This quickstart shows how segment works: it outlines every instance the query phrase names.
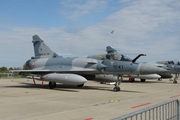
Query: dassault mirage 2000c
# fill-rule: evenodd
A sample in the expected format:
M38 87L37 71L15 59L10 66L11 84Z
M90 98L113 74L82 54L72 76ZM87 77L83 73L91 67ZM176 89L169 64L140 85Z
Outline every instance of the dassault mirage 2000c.
M110 57L109 55L107 59L97 59L85 57L69 57L65 58L58 55L54 52L36 35L35 36L34 34L32 43L33 42L35 57L33 57L24 64L24 70L20 70L14 71L12 72L17 72L22 75L32 76L31 77L34 81L34 79L41 80L43 85L44 80L49 82L49 88L53 89L54 88L56 87L56 83L70 84L74 85L83 86L86 81L89 80L94 79L96 74L110 74L117 75L117 81L113 90L116 91L120 91L120 87L119 87L122 77L123 74L133 73L142 74L152 74L158 72L163 72L168 70L156 66L156 65L151 64L137 63L134 61L131 62L121 61L117 59L112 59L108 58Z
M99 60L110 59L115 60L128 62L131 63L135 63L137 59L141 56L147 56L144 54L139 54L136 58L132 59L128 57L123 54L118 53L117 50L116 50L110 46L107 46L106 48L107 54L92 55L88 56L88 58L101 59ZM161 76L157 74L160 73L162 74L166 72L161 73L163 72L160 71L159 73L157 70L155 71L153 71L153 69L149 68L150 64L151 66L154 65L161 67L164 67L164 69L168 69L165 66L159 63L148 63L142 62L144 63L140 63L138 64L143 64L143 68L146 69L152 70L151 71L152 73L155 72L154 73L156 72L156 74L144 74L146 73L132 72L127 74L123 73L124 75L122 76L127 77L129 77L129 81L134 82L134 78L140 78L141 80L141 82L145 82L147 78L148 79L157 79L161 78ZM99 74L101 75L96 75L95 81L102 82L102 83L105 82L115 82L116 78L116 76L112 74L101 74L103 75Z

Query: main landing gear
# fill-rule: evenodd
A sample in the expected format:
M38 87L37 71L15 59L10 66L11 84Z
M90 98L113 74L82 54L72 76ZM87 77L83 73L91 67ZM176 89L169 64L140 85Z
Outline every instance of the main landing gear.
M49 88L52 89L56 88L56 82L49 82Z
M77 85L77 87L83 87L85 85L83 84L79 84L81 85Z
M113 89L114 92L116 92L120 91L120 87L119 86L123 78L121 77L123 76L117 75L117 80L115 84L115 87Z

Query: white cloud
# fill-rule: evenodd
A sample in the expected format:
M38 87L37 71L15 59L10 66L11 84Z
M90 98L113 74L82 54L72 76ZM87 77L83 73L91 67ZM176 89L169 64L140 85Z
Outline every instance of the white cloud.
M33 27L29 28L14 27L10 26L6 27L4 25L4 30L0 30L0 51L3 51L2 58L4 62L0 63L4 65L6 60L10 60L10 66L21 65L34 54L32 44L32 35L37 34L49 45L51 49L59 54L65 55L78 56L93 54L106 53L105 49L107 45L112 45L112 36L111 31L114 30L115 32L113 36L114 42L114 47L121 53L127 53L127 55L133 53L133 57L140 53L145 53L148 55L139 59L142 61L153 61L163 60L180 59L180 57L176 54L180 54L180 34L179 36L180 28L180 2L177 0L172 1L157 0L148 1L140 0L134 1L127 1L126 6L105 18L101 21L93 25L87 27L80 30L72 31L68 31L64 28L59 27L55 28L50 28L46 29ZM76 9L73 11L67 11L63 15L67 17L70 15L69 19L77 19L85 15L93 14L97 10L102 11L106 5L106 1L88 1L78 5L74 3L70 4L64 2L63 4L67 10L67 8ZM89 4L91 4L92 8L88 7ZM85 12L81 11L85 9ZM18 57L18 59L14 59Z
M106 7L107 3L106 1L102 0L92 0L80 1L82 2L78 1L71 0L69 1L63 1L60 3L63 7L59 9L59 13L72 21L82 19L80 18L88 15L91 15L97 13L102 12L105 7Z

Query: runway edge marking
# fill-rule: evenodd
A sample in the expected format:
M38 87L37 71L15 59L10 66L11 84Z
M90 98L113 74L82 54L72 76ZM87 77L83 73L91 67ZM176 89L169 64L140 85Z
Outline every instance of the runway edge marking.
M144 106L151 104L151 102L146 103L135 106L131 107L132 109Z
M179 93L179 95L175 95L170 97L171 98L179 97L180 95Z

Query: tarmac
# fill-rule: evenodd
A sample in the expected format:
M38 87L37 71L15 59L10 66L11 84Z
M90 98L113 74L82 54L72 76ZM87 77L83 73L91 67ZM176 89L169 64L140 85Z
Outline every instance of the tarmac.
M81 88L74 86L59 84L57 84L57 88L52 90L48 88L48 84L46 81L42 87L41 85L41 81L36 81L36 85L34 85L33 81L28 79L0 79L0 119L3 120L109 120L131 112L151 106L168 100L174 98L180 99L180 79L177 84L173 84L169 79L163 79L162 81L152 80L148 80L143 83L137 80L136 82L132 83L126 82L122 82L120 86L122 90L119 92L115 92L111 89L115 86L106 84L101 84L97 82L92 81L88 81L85 86Z

